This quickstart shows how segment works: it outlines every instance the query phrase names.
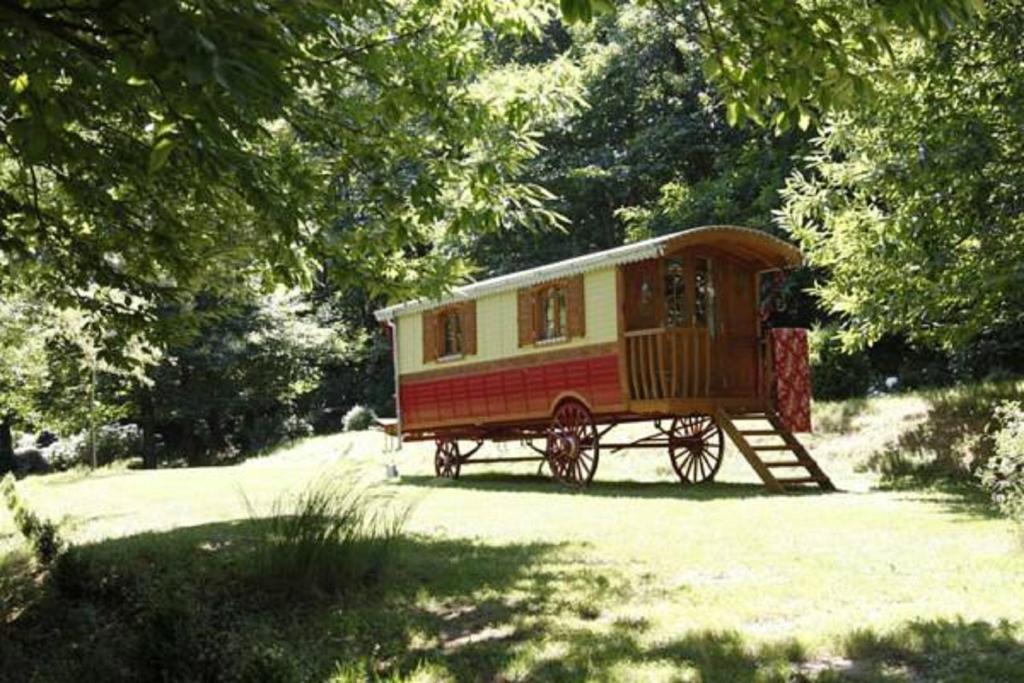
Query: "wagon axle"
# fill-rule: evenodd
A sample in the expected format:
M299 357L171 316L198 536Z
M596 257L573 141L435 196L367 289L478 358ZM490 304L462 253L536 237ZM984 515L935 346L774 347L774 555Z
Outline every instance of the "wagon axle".
M601 446L612 452L635 448L667 449L674 470L683 484L699 483L713 480L719 469L722 458L722 433L712 416L699 414L673 418L669 428L665 430L660 420L655 422L656 432L630 442L601 444L601 438L621 422L611 420L599 431L592 414L581 402L569 400L559 405L546 431L522 432L523 442L537 452L539 456L517 457L478 458L471 461L475 464L515 462L546 462L556 480L569 487L580 488L589 484L596 473ZM435 457L435 472L438 477L457 479L461 469L482 446L485 437L481 437L469 452L462 454L454 438L437 438ZM539 448L529 440L542 434L545 439L545 448ZM509 434L495 434L500 438Z

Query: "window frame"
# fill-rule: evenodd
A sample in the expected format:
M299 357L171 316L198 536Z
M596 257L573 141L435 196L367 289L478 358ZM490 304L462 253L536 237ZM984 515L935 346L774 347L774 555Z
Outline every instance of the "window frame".
M567 341L569 337L568 330L569 325L568 312L569 305L568 296L568 283L561 281L541 285L534 290L534 344L539 345L547 345ZM553 319L556 326L555 333L547 336L548 324L548 302L553 300L555 309L553 315Z
M449 307L439 311L435 314L437 319L436 362L448 362L465 357L465 332L462 328L463 313L459 307ZM447 344L449 340L448 321L454 321L456 350L450 353L447 352Z

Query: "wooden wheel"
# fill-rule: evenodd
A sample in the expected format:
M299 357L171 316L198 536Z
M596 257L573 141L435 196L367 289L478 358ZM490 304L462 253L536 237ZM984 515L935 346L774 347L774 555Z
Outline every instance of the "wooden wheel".
M723 440L722 431L711 416L703 414L696 414L674 419L669 432L669 454L673 467L683 484L694 484L713 480L721 465L723 458Z
M568 486L583 487L591 482L596 472L599 456L599 436L591 412L580 401L568 400L558 405L547 433L546 455L547 461L554 476L558 481Z
M436 476L451 479L457 479L460 474L462 459L457 441L449 439L437 440L434 463Z

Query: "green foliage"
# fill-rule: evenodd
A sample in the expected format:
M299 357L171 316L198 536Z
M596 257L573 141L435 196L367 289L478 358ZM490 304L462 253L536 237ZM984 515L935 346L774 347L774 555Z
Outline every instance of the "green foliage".
M624 4L617 13L569 29L554 23L538 38L504 46L510 60L522 63L546 62L555 58L579 64L582 97L589 104L548 123L543 139L544 150L529 164L526 178L551 190L558 198L552 206L569 219L562 230L542 232L510 231L482 237L470 245L470 252L487 274L507 272L619 245L626 241L707 223L732 223L765 228L779 204L778 194L792 165L791 157L803 147L803 135L791 134L778 139L763 131L730 129L701 68L702 54L698 46L686 40L686 30L656 9Z
M395 541L402 534L406 513L396 513L371 498L364 492L338 481L322 479L312 483L295 497L282 497L276 501L268 516L254 516L253 523L259 534L256 563L257 577L271 585L293 592L345 593L363 590L379 581L387 567Z
M860 105L872 97L879 72L887 68L894 59L894 44L903 35L929 40L947 35L958 25L972 20L983 8L983 0L894 0L883 3L826 3L783 0L675 0L665 1L647 0L662 13L662 21L675 23L686 32L687 39L702 45L704 72L722 91L728 124L735 126L747 120L782 131L796 127L804 131L814 125L820 112ZM561 3L566 20L587 19L604 0L575 0Z
M169 456L183 456L194 465L214 458L260 451L286 439L309 435L313 407L310 398L318 392L325 369L358 356L365 337L337 315L329 304L315 305L297 292L280 290L264 296L228 299L209 295L198 297L190 307L167 312L158 324L173 329L180 320L196 324L195 333L169 344L164 360L149 372L150 387L139 388L137 399L150 401L154 415L154 429L161 433Z
M844 319L844 343L849 347L868 345L887 333L899 333L921 343L965 349L974 338L997 338L1003 329L1019 329L1024 301L1024 274L1019 267L1024 221L1019 189L1024 181L1024 73L1018 38L1024 30L1024 13L1017 2L992 1L983 21L927 45L898 42L892 79L879 80L878 97L869 105L830 120L815 143L815 151L806 159L807 171L795 174L787 186L780 223L798 239L810 262L828 273L816 289L826 307Z
M351 407L345 414L342 421L344 431L363 431L367 429L372 425L375 418L377 417L373 410L365 406L357 404Z
M834 326L820 326L811 330L809 338L810 356L813 396L821 400L831 400L864 397L868 390L879 380L865 351L845 352Z
M1020 402L1009 401L999 406L995 412L995 418L999 425L994 440L994 453L980 473L982 482L990 491L995 502L1006 515L1024 526L1024 408Z
M99 425L95 432L96 462L100 467L117 461L138 458L141 452L142 436L140 429L134 424L114 424ZM92 440L90 431L83 431L59 440L46 450L46 461L57 470L68 469L77 466L89 466L92 461Z
M511 101L497 102L478 86L492 62L491 40L534 30L550 13L535 0L458 2L429 0L284 3L279 6L206 0L184 5L156 0L122 3L89 0L72 5L13 2L0 7L0 65L6 78L0 90L0 282L5 290L22 285L61 307L80 305L138 319L137 302L174 300L183 292L230 289L255 280L307 285L316 277L401 294L441 288L464 268L444 250L444 243L462 234L548 218L535 212L546 196L540 188L516 181L522 163L536 152L531 120L542 110L562 103L553 87L540 102L524 91Z
M67 546L60 535L56 524L51 521L42 519L28 507L18 493L14 476L9 472L0 482L0 492L9 510L20 533L31 545L38 561L44 565L49 565L59 558Z
M0 297L0 388L0 421L13 424L17 416L30 417L37 413L37 400L44 390L48 373L43 326L40 311L28 301L17 299L5 300ZM0 452L0 460L14 454ZM0 473L4 471L0 461Z

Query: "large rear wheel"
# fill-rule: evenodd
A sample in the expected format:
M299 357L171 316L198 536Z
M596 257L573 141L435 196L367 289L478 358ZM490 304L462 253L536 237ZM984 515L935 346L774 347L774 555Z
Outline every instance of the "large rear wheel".
M585 487L592 481L597 469L599 457L599 435L592 414L581 402L572 399L562 402L556 409L547 435L546 458L554 477L563 484L575 488Z
M702 414L695 414L673 419L669 432L669 454L673 467L683 484L694 484L713 480L717 474L723 459L723 440L722 431L710 415Z

